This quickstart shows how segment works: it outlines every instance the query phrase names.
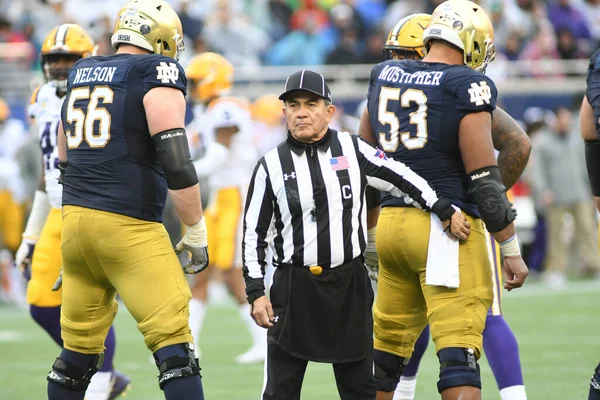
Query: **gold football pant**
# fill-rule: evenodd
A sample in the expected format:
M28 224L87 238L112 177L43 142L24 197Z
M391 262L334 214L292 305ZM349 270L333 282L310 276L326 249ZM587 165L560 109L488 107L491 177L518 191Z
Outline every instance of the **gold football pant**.
M87 354L96 354L104 351L104 340L116 314L118 306L114 298L118 291L124 304L137 322L139 331L143 334L146 346L153 352L168 345L193 342L188 323L189 312L188 307L191 293L179 261L175 254L164 226L160 223L145 221L113 213L73 206L64 206L62 243L63 265L63 302L61 316L62 335L66 349Z
M482 336L487 312L492 303L492 278L484 228L480 219L467 217L471 227L470 238L459 246L459 263L460 285L457 289L425 285L425 271L429 240L430 214L414 208L402 207L384 207L380 215L377 228L377 246L380 266L379 270L378 293L374 309L374 319L375 349L408 358L412 354L415 342L428 322L437 351L444 348L457 347L474 349L478 358L482 348Z
M238 256L238 251L241 247L239 238L241 218L243 207L242 193L238 187L230 187L217 190L214 199L204 213L207 228L209 251L211 264L220 269L229 269L242 263Z
M17 251L22 239L22 233L25 227L25 205L15 202L11 192L8 190L0 190L0 220L1 238L4 246L13 253Z
M31 267L31 279L28 283L27 290L27 300L29 304L41 307L53 307L60 306L62 302L62 289L55 291L51 290L59 275L62 263L62 257L60 248L61 242L62 220L62 210L59 208L52 208L45 222L41 233L35 247Z

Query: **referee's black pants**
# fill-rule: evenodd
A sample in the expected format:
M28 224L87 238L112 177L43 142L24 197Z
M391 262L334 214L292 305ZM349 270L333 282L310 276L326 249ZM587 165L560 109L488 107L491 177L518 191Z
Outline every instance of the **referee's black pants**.
M275 342L275 338L268 336L268 350L265 371L267 378L262 400L300 400L301 388L308 361L294 357L284 350ZM346 363L334 363L333 368L338 391L341 400L374 400L376 396L376 388L373 376L373 351L369 350L365 359L358 361ZM368 345L368 349L373 349L373 340L371 336Z

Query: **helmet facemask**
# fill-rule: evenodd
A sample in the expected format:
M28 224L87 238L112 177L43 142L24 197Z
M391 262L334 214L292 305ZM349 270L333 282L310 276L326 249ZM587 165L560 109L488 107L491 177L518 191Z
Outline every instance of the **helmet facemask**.
M67 87L67 78L72 68L77 61L83 57L79 54L67 53L54 53L52 54L47 54L42 56L42 68L44 73L45 81L55 86L60 93L66 93Z

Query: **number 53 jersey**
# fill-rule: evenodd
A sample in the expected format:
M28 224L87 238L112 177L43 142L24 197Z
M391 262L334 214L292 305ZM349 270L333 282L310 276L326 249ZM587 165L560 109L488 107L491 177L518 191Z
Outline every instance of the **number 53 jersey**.
M471 113L482 112L492 112L496 107L497 90L490 78L463 65L452 65L409 60L391 60L375 65L371 72L368 96L368 107L370 123L379 145L388 156L404 163L429 182L439 195L450 199L465 212L479 218L477 207L467 195L469 185L460 153L458 138L459 125L463 117ZM383 195L382 206L406 206L402 198Z
M117 54L111 56L89 57L79 60L72 69L68 78L68 92L63 104L61 116L66 137L68 165L65 176L63 195L63 205L72 205L116 213L147 221L161 222L167 191L167 184L148 127L143 101L147 92L156 87L168 87L178 89L185 95L187 82L183 68L173 59L165 56L152 54L146 55Z

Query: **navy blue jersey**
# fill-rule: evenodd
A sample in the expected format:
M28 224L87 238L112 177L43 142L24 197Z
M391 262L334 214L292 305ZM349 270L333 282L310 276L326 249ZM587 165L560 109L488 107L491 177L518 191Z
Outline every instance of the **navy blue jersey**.
M588 69L587 84L585 95L593 110L598 139L600 139L600 49L591 56Z
M368 107L370 122L379 145L388 156L404 163L429 182L439 195L450 199L468 214L478 217L479 213L476 206L467 194L469 185L461 157L458 140L459 123L466 114L484 111L492 112L496 105L497 90L490 78L465 66L409 60L390 60L374 66L371 73L368 98ZM382 206L407 206L403 199L386 194L382 200Z
M174 59L159 55L141 55L120 54L109 56L84 58L76 63L68 78L68 92L63 104L61 116L67 140L67 153L68 163L63 191L63 205L73 205L112 212L150 221L161 222L167 191L167 183L149 133L143 101L145 94L153 88L161 86L176 88L186 93L186 79L184 70Z

